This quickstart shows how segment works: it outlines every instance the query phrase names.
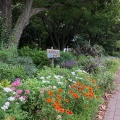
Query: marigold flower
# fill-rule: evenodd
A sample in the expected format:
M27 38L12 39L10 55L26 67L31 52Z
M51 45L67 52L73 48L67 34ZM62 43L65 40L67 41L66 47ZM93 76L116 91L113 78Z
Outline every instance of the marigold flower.
M66 113L70 115L74 113L73 112L69 110L66 110Z
M60 99L62 99L61 95L57 94L57 98Z
M46 101L47 103L51 103L52 102L52 98L48 98Z
M74 92L73 96L75 99L79 98L79 95L75 93Z
M62 113L64 113L64 108L59 108L56 110Z
M62 89L58 89L58 92L62 92L63 90Z
M53 95L53 91L51 89L48 93L49 96L52 96Z
M65 99L65 100L68 104L69 100L69 99Z
M74 93L73 90L69 90L69 94L73 94Z
M76 85L79 86L80 85L78 81L76 81Z

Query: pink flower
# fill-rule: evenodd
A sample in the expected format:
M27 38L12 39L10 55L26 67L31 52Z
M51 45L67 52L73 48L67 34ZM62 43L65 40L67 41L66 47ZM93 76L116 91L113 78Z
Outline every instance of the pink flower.
M40 89L40 93L43 94L45 92L45 88L44 87L41 91Z
M27 97L27 96L23 96L23 97L26 101Z
M25 95L30 93L30 90L25 90L25 94L24 92Z
M20 96L21 95L16 95L15 98L19 98Z
M36 114L40 113L39 112L39 110L36 110Z
M15 80L12 84L12 87L21 86L20 78L17 78L16 81Z
M23 91L19 89L18 91L17 89L17 93L20 95L22 92Z
M11 90L14 91L15 89L15 87L12 87Z

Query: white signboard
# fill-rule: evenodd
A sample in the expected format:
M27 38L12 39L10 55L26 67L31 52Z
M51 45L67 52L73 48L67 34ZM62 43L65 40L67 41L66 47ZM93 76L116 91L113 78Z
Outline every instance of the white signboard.
M51 49L47 49L47 57L50 58L55 58L60 57L60 51L59 50Z

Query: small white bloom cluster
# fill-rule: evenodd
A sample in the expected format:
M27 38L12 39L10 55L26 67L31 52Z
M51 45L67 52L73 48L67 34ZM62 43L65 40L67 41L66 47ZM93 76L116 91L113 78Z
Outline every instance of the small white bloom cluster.
M8 100L10 101L14 101L15 99L15 97L9 97Z
M0 108L5 111L7 108L8 110L8 108L10 104L11 103L7 102Z
M12 90L11 89L6 87L7 88L3 88L4 91L7 92L12 92Z
M58 75L54 75L54 79L55 77L58 81L59 80L65 77Z

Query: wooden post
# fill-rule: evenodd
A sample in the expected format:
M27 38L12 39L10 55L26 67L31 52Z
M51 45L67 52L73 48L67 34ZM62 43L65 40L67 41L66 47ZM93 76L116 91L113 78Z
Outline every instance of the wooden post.
M51 67L54 68L54 57L52 57L51 60ZM53 47L50 48L53 49Z

